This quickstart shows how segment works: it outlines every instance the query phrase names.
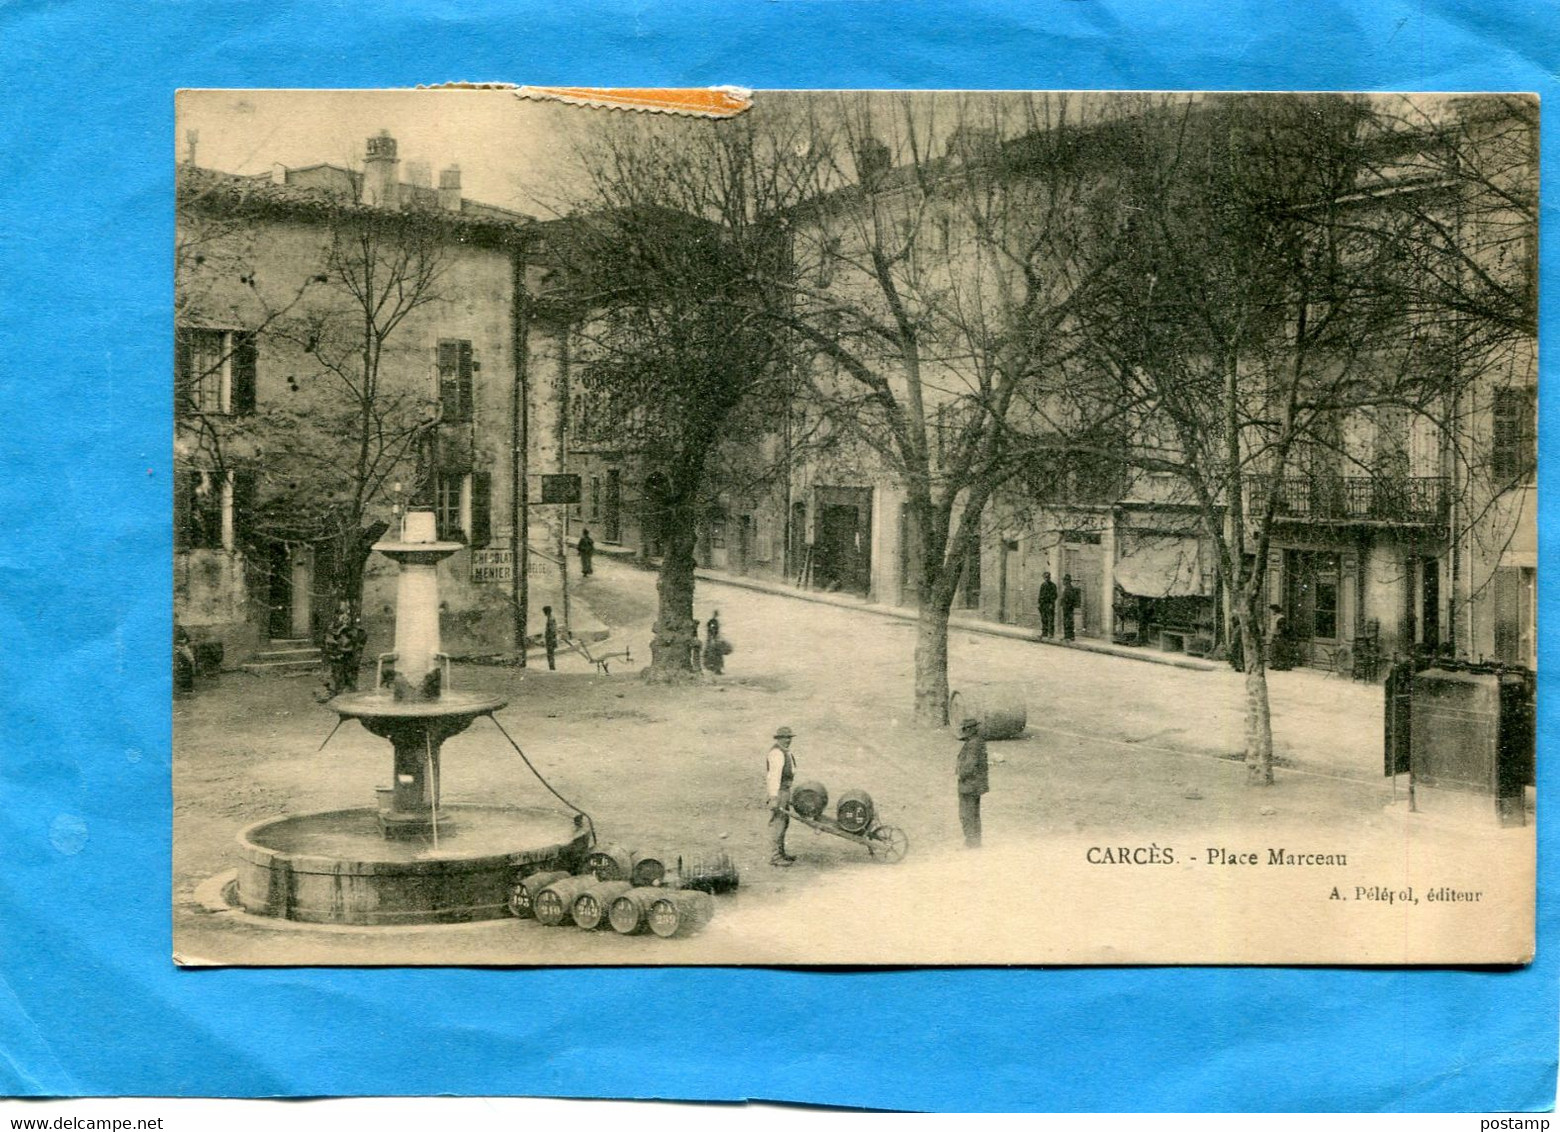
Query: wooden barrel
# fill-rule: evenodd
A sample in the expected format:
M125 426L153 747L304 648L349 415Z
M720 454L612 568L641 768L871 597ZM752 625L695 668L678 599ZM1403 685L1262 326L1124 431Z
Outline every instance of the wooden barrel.
M827 807L829 797L827 789L821 782L806 780L793 785L791 792L791 806L797 813L809 818L817 819Z
M545 926L557 926L569 922L573 903L580 893L600 882L591 874L565 877L555 881L538 891L533 902L534 914L538 922Z
M739 885L739 872L728 854L720 853L712 856L679 858L676 880L676 888L694 889L718 895L735 891Z
M554 882L570 875L565 871L553 870L533 873L525 877L512 888L509 903L510 910L517 918L534 918L534 899L541 889Z
M836 820L840 828L851 833L863 833L871 826L875 813L873 800L867 792L860 790L849 790L842 794L836 810Z
M618 896L611 902L608 911L608 920L614 931L625 935L642 934L649 930L647 915L650 905L669 891L663 888L651 887L632 888Z
M596 930L607 926L608 911L613 901L619 896L629 891L633 887L628 881L607 881L595 883L575 897L571 911L574 924L585 930Z
M956 731L965 719L974 718L979 722L982 735L989 740L1015 739L1022 734L1027 724L1027 714L1024 687L1017 684L995 684L961 689L952 693L949 700L949 723Z
M632 855L629 879L634 887L646 887L657 886L663 883L666 877L667 869L664 858L659 854L636 852Z
M601 881L629 880L631 873L633 853L626 848L616 845L601 845L591 850L586 858L585 870Z
M646 916L651 931L662 939L692 935L701 930L713 918L714 900L709 894L694 890L661 890L660 894L650 903Z

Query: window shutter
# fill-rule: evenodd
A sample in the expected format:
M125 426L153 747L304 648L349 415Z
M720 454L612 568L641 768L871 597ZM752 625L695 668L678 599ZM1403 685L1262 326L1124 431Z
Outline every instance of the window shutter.
M233 515L236 549L240 549L253 538L256 527L257 477L255 470L246 468L233 471Z
M473 407L473 359L471 342L467 340L461 340L458 344L458 396L460 411L459 420L471 420Z
M193 473L186 468L176 467L173 476L174 489L173 508L174 530L174 546L176 551L189 549L191 540L190 532L193 491Z
M182 327L176 327L174 349L174 375L176 407L181 410L190 407L192 392L191 360L192 356L190 337L188 330Z
M471 529L469 533L469 545L474 548L486 547L491 541L491 474L486 472L473 472L471 479Z
M252 332L242 331L234 333L233 355L231 361L231 412L236 415L249 415L254 413L256 405L257 351L256 335Z
M442 416L446 421L458 419L458 385L457 378L458 356L457 343L453 340L440 340L437 346L438 394L441 402Z

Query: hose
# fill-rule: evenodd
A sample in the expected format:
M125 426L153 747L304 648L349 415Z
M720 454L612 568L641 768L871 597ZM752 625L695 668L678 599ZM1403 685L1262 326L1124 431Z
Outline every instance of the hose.
M534 766L519 745L492 713L488 713L488 717L509 742L533 774L552 795L574 812L584 818L589 830L592 845L596 844L596 833L593 820L589 814L559 793Z

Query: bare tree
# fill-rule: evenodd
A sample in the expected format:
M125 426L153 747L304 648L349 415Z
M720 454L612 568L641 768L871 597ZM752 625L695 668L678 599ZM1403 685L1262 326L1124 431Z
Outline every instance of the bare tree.
M254 420L265 436L267 480L256 510L259 533L329 544L338 568L336 593L356 611L361 605L364 567L384 524L368 522L397 480L407 481L409 502L432 505L437 466L437 430L443 406L435 394L422 344L404 341L401 332L412 313L445 297L441 291L450 237L447 222L428 211L409 210L386 217L345 209L331 224L318 287L307 309L279 322L272 332L313 362L288 378L291 399L266 407Z
M763 128L746 119L733 122L625 122L596 136L580 156L591 190L572 218L554 225L550 243L566 281L561 284L574 311L578 382L598 434L634 452L646 468L648 516L663 535L657 610L648 676L672 680L691 672L696 532L722 447L757 440L784 407L785 368L777 329L768 323L757 270L769 268L782 249L774 218L796 204L805 188L794 158Z
M837 430L902 484L912 544L907 551L919 612L914 684L914 717L931 726L947 723L947 622L992 495L1009 479L1037 467L1037 453L1061 454L1093 425L1094 404L1073 395L1066 376L1079 348L1078 316L1111 256L1118 219L1111 182L1091 164L1103 154L1078 145L1084 126L1067 96L992 98L842 95L831 118L815 123L809 150L819 156L818 196L791 218L795 267L771 313L815 354L809 395Z
M1341 509L1347 461L1356 458L1342 438L1350 415L1393 412L1434 416L1446 405L1446 371L1423 362L1437 351L1434 327L1408 318L1394 298L1409 268L1399 253L1401 233L1360 224L1360 209L1373 207L1365 188L1368 107L1357 98L1284 96L1183 100L1134 119L1138 152L1122 169L1132 194L1134 223L1108 299L1090 309L1090 342L1139 416L1129 457L1139 469L1169 478L1194 508L1213 547L1232 622L1231 655L1246 674L1246 757L1253 784L1273 782L1272 735L1266 676L1269 547L1278 515ZM1407 481L1398 471L1367 466L1362 482L1378 504ZM1434 513L1441 500L1404 500Z

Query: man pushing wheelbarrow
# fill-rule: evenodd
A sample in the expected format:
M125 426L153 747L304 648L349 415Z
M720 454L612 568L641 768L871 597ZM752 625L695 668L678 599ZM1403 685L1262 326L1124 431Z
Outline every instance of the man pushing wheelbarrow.
M890 863L902 860L908 849L908 838L900 828L879 823L873 800L864 790L848 790L841 796L833 819L827 817L828 791L821 783L812 781L795 782L796 762L789 749L794 735L788 726L777 730L767 765L770 814L771 864L777 867L787 867L796 859L785 851L784 838L792 816L812 829L864 846L874 858Z

